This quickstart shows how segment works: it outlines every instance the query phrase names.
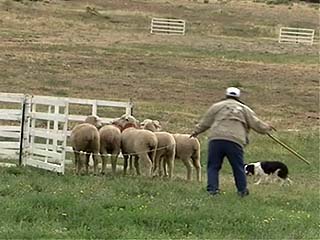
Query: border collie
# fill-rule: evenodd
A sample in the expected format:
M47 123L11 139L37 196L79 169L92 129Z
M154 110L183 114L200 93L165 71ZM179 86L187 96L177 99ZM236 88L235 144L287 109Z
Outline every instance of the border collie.
M283 163L279 161L263 161L259 162L246 164L245 163L244 168L246 175L250 176L250 175L259 177L259 180L254 184L259 185L263 180L264 182L269 181L271 177L276 177L276 179L280 179L281 180L281 184L282 186L285 182L289 182L287 183L290 184L293 182L288 178L288 167Z

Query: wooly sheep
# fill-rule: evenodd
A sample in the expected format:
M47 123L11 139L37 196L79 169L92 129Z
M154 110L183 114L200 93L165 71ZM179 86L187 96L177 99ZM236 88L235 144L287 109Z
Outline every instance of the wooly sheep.
M86 174L88 174L90 156L92 153L92 157L94 162L94 174L97 174L98 168L98 156L100 148L100 138L98 128L101 127L101 121L99 117L91 115L86 118L85 123L82 123L73 128L72 132L70 137L71 145L73 149L75 157L75 170L76 174L80 174L82 169L82 163L81 156L80 152L84 152L86 157L86 163L85 161L86 169Z
M114 125L105 125L99 130L100 138L100 152L102 160L102 165L101 174L105 174L106 165L107 161L107 154L111 154L112 173L115 174L116 170L117 159L121 149L121 133L120 128Z
M135 165L138 175L139 173L139 165L138 160L143 166L144 170L146 176L151 176L153 164L155 160L156 150L158 142L157 138L155 134L147 130L142 129L138 129L139 125L138 121L131 116L124 115L112 123L118 126L122 129L121 140L121 150L124 157L124 174L125 176L128 164L128 160L129 156L133 156L135 159Z
M175 159L179 159L183 162L187 169L187 179L191 181L192 165L196 168L197 181L201 181L201 175L200 152L200 141L196 138L190 138L190 134L173 134L175 142ZM145 119L141 124L141 125L145 126L143 127L152 131L158 131L162 128L158 121L149 119ZM163 167L166 176L166 167L167 163L163 162ZM169 170L170 172L170 167Z
M167 175L171 178L173 174L174 163L175 155L175 140L172 134L171 134L167 132L157 132L161 130L161 126L159 122L155 120L147 119L141 123L141 127L144 129L154 132L158 140L158 142L156 154L153 171L154 173L158 168L158 172L159 176L162 176L162 172L161 163L162 161L165 170L167 164L169 171L169 175L166 170L163 175L167 176Z
M190 138L190 134L173 134L173 136L176 142L176 157L174 158L182 160L187 169L187 179L191 181L192 165L193 165L196 170L196 173L197 181L201 182L201 173L200 152L200 143L198 139L196 138Z

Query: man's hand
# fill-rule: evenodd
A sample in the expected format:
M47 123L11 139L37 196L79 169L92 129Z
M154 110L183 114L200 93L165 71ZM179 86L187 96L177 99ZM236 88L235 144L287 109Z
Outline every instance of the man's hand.
M277 131L276 128L273 127L271 123L267 123L268 125L268 129L269 127L268 131L273 131L271 130L276 131Z

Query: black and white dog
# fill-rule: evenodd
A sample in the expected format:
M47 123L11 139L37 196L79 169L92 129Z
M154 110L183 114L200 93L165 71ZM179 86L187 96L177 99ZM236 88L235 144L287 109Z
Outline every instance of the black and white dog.
M288 177L288 168L284 163L277 161L262 161L260 162L245 164L244 168L246 175L258 176L259 180L254 184L259 185L262 181L266 182L272 180L271 178L276 177L276 178L281 180L281 185L283 185L287 181L290 185L292 182Z

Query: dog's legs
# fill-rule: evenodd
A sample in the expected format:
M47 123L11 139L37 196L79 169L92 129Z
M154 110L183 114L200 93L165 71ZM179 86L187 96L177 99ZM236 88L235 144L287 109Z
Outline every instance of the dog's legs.
M264 182L268 183L272 183L273 181L273 176L274 175L270 174L266 176L265 177L265 178L266 181Z
M277 181L282 179L279 177L279 173L280 169L278 169L272 174L274 178L274 181L272 182L277 182Z
M261 183L262 179L261 175L259 179L256 183L253 184L255 185L259 185Z
M283 186L284 185L286 181L284 179L280 178L279 178L281 181L280 186Z
M292 184L292 180L288 178L284 179L281 179L280 177L281 182L280 186L283 186L286 182L289 186L290 185Z
M290 185L294 182L289 178L287 176L287 180L289 184Z
M261 183L266 183L264 182L268 181L268 179L269 175L265 174L259 174L258 176L260 177L258 181L258 182L255 183L255 185L259 185Z

